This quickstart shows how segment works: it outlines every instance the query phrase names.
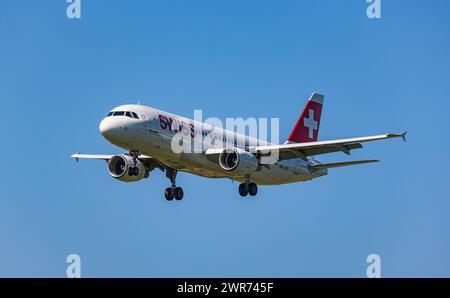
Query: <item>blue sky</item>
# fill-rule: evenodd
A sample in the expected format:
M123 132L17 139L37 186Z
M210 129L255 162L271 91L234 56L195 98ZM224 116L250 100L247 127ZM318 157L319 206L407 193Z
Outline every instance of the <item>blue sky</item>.
M2 1L0 5L0 96L3 108L0 124L3 130L0 200L0 277L65 277L67 254L78 253L82 261L82 277L365 277L367 254L380 254L383 277L450 277L450 247L449 144L450 6L448 1L382 1L382 20L369 20L366 16L366 1L268 1L256 0L199 1L130 1L82 0L82 20L69 20L66 16L66 2L60 1ZM120 183L109 177L104 161L73 162L68 155L78 151L89 153L118 153L122 151L105 141L98 132L98 123L110 109L120 104L139 102L190 117L195 109L203 109L204 117L279 117L281 140L287 138L309 95L313 90L326 94L319 140L409 130L407 144L397 140L368 144L350 157L340 154L321 156L319 160L332 162L371 158L381 159L383 163L331 170L328 176L310 182L261 188L256 199L240 199L236 184L226 180L211 180L186 174L179 175L178 182L186 190L183 202L166 202L162 192L169 182L160 171L152 171L150 179L134 184Z

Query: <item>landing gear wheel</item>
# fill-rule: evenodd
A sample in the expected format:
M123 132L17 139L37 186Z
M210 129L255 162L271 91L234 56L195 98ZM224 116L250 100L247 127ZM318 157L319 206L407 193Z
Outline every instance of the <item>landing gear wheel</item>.
M247 183L241 183L239 186L239 194L243 197L247 196L248 192L248 187Z
M165 192L165 196L166 200L171 201L174 199L174 193L173 189L169 187L170 188L166 188Z
M183 198L184 193L182 188L180 187L176 187L173 191L175 199L178 200L182 200Z
M139 168L137 167L130 167L128 171L129 176L138 176L139 174Z
M170 201L174 199L174 198L179 201L183 199L184 193L182 188L176 186L176 180L177 170L171 168L167 168L165 169L166 173L166 177L170 179L171 183L171 187L167 188L165 191L165 196L168 201Z
M255 196L257 194L258 190L258 188L256 184L254 183L249 183L248 186L248 192L251 196Z

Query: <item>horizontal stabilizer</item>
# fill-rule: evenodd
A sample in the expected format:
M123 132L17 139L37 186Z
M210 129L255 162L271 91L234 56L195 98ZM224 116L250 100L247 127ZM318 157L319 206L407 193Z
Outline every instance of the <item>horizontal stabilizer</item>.
M321 164L310 166L310 169L317 170L321 169L325 169L341 167L356 165L361 164L372 163L379 162L379 160L363 160L359 161L343 162L337 163L325 164Z

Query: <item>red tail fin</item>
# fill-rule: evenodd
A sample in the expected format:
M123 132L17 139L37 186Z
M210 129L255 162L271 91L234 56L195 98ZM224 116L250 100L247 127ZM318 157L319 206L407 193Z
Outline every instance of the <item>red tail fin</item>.
M301 143L309 142L313 142L317 141L318 137L320 122L324 96L317 93L313 93L310 98L288 139L288 142Z

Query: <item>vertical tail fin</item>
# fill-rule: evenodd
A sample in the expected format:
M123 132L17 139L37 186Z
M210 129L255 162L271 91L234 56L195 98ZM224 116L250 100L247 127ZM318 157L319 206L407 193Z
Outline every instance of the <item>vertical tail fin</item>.
M313 142L317 141L318 137L320 122L324 96L318 93L313 93L310 98L297 122L294 128L289 136L287 141L293 143L298 143Z

